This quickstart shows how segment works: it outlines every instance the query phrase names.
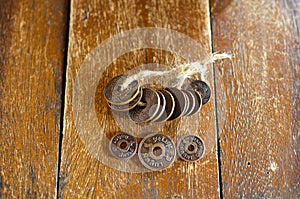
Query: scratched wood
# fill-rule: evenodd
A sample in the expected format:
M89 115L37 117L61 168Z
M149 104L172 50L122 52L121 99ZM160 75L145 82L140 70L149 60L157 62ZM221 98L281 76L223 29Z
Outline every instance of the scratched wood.
M102 61L94 62L90 61L95 57L87 58L88 65L84 61L86 57L97 45L118 33L136 28L147 27L161 27L176 30L190 37L199 43L207 54L210 50L210 33L209 8L208 1L158 1L154 0L148 1L134 1L130 0L122 1L92 1L76 0L71 3L70 29L65 112L60 178L59 197L64 198L219 198L218 170L216 148L216 134L213 98L201 111L201 123L196 119L170 122L163 128L162 133L168 134L174 138L178 129L187 126L190 134L210 131L211 136L205 140L210 149L203 159L196 163L188 163L178 160L168 169L156 172L134 173L123 172L113 168L119 166L120 170L125 168L122 161L118 162L110 157L107 151L106 143L97 145L97 141L105 135L109 138L120 130L105 102L103 95L103 89L105 85L112 77L126 72L140 65L153 62L168 65L177 63L179 59L174 53L167 50L159 50L150 49L134 50L118 57L108 68L103 68L103 74L100 79L93 78L97 74L92 68L96 63L101 66ZM118 46L108 47L101 53L94 55L103 58L103 62L110 58L117 50L128 47L122 43ZM87 89L86 82L91 82L90 87L94 86L93 81L97 81L97 91L85 96L77 96L81 91ZM95 106L91 106L89 110L83 113L81 108L86 106L96 94ZM98 125L94 123L95 117L103 130L93 135L93 131ZM212 70L207 71L207 80L213 88ZM76 88L79 73L91 78L85 78ZM143 127L139 127L127 133L133 133ZM80 103L76 103L79 97L85 99ZM95 116L89 118L90 112L96 112ZM84 66L90 69L83 73ZM140 166L133 164L129 169ZM79 120L78 116L87 116ZM104 54L112 50L112 54ZM170 41L171 44L177 41ZM138 37L142 35L134 35Z
M66 38L67 12L68 8L67 1L16 1L10 1L0 0L0 7L0 130L0 198L56 198L56 179L58 167L58 147L60 126L63 70L64 64L64 53Z
M218 124L220 135L222 186L224 198L300 198L300 187L299 180L300 176L299 159L299 101L300 97L299 74L299 54L299 29L300 25L299 2L295 0L273 1L264 0L260 1L237 0L231 1L216 0L211 2L211 6L213 26L213 48L215 52L222 51L232 52L234 58L230 61L220 61L215 64L215 71L217 100Z

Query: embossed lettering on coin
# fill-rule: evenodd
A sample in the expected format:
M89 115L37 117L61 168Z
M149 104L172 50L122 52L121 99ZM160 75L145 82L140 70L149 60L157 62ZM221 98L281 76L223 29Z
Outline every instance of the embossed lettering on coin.
M205 149L204 144L200 137L193 135L185 135L179 139L177 146L177 152L180 158L186 161L196 161L200 159L201 159L204 154Z
M109 147L111 154L115 157L119 159L128 159L132 157L136 154L137 146L138 145L135 137L134 137L127 133L123 132L116 135L111 139Z
M168 137L164 135L160 134L152 134L147 136L141 141L138 152L138 155L141 162L145 167L151 170L160 170L168 167L174 162L176 155L176 148L172 140Z

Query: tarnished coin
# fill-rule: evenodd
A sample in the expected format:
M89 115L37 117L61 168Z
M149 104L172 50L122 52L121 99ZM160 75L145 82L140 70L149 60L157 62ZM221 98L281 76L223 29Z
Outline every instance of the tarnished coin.
M185 106L187 102L186 101L186 97L185 99L184 94L178 89L173 87L171 88L166 88L166 90L170 92L174 98L175 106L174 110L171 116L168 120L173 120L181 116L182 116Z
M141 142L139 146L138 153L139 158L142 164L147 168L151 170L160 170L168 167L174 162L176 155L176 148L172 140L168 137L164 135L160 134L153 134L146 136Z
M112 104L118 105L122 105L127 104L133 100L134 99L135 99L139 92L139 85L137 80L132 81L126 88L123 88L123 84L124 82L128 77L128 75L122 75L115 77L109 81L104 90L104 95L107 101Z
M189 99L187 94L181 90L180 90L182 93L185 99L184 109L183 110L180 116L184 116L186 113L188 109L190 104Z
M183 116L188 115L193 111L195 104L196 99L195 98L193 94L188 90L182 90L182 91L185 95L187 99L188 103L186 103L186 108L185 108Z
M128 159L132 157L136 154L138 144L136 138L129 134L124 132L123 132L114 136L111 140L109 146L110 151L113 156L118 159Z
M131 101L127 104L121 105L117 105L109 103L108 103L110 108L116 111L122 112L123 111L127 111L132 109L137 106L140 101L142 97L142 89L140 89L140 91L136 97Z
M202 101L202 105L206 104L209 100L211 96L211 90L207 83L203 82L205 81L197 80L192 81L189 85L188 85L186 89L189 90L191 89L197 91L201 94Z
M166 105L166 100L163 94L158 90L156 92L158 93L160 100L160 102L157 113L156 114L152 120L153 121L155 122L158 118L159 119L164 113L164 112ZM152 111L155 112L157 108L156 106L152 106L154 107L150 110L150 114L152 114Z
M193 135L185 135L179 139L177 146L177 152L180 158L186 161L190 161L190 162L199 160L200 159L203 157L205 149L204 144L200 137Z
M173 112L175 107L175 103L174 98L170 92L166 90L158 90L162 93L166 100L166 105L163 111L163 113L160 118L159 118L154 122L163 122L168 120L171 116Z
M159 110L160 100L159 94L154 90L149 88L143 88L143 94L141 100L141 102L145 104L145 106L139 106L139 105L130 110L129 109L129 114L132 120L136 122L137 123L145 122L149 122L150 121L156 117Z
M196 113L201 109L202 105L202 101L201 94L198 92L193 90L189 90L192 95L193 95L195 100L195 104L191 112L189 112L191 113L186 115L189 116L190 116Z

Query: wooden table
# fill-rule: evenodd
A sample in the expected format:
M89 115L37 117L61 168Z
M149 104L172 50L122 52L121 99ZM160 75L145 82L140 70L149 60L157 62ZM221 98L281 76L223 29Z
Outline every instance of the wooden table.
M205 0L169 1L115 0L97 1L79 0L70 2L66 0L38 1L12 1L0 0L0 7L0 165L0 198L182 198L300 198L299 135L300 111L300 5L298 0L252 0ZM209 65L207 80L212 88L212 100L201 110L199 122L185 120L185 123L179 120L166 124L169 131L176 132L180 125L195 126L194 134L198 131L211 133L210 151L197 163L189 163L178 160L169 168L159 172L131 173L118 171L104 164L102 160L95 158L82 139L76 128L76 112L73 105L76 79L85 58L98 45L117 34L138 28L149 28L151 27L170 29L181 33L196 41L207 54L215 52L227 52L233 55L232 59L221 60ZM155 63L170 65L177 63L176 54L171 51L147 48L134 50L118 57L103 72L102 80L98 82L96 96L100 96L104 86L115 75L124 73L142 64ZM96 99L95 113L109 137L119 129L101 97Z

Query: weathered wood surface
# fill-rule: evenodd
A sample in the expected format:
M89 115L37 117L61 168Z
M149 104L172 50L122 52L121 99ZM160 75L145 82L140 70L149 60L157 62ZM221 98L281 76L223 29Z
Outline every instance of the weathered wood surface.
M131 1L88 1L78 0L72 2L71 6L69 47L66 96L66 107L64 122L64 133L62 149L62 161L60 177L59 197L64 198L219 198L217 157L215 148L216 136L214 109L214 99L201 110L202 117L201 124L185 120L185 125L195 128L191 133L205 132L209 130L212 135L209 145L211 149L202 161L195 163L186 163L177 159L172 167L162 171L139 174L121 172L103 164L102 161L111 161L111 166L117 162L105 156L100 162L89 150L88 143L82 141L82 136L75 127L76 123L81 121L73 121L78 112L74 112L73 95L75 91L79 93L81 89L73 89L80 68L85 58L95 47L106 39L118 33L141 27L161 27L173 29L185 34L200 43L206 52L210 52L210 32L209 9L208 1ZM106 131L106 136L110 137L119 131L110 111L107 106L103 96L103 89L106 83L112 78L142 64L158 62L168 65L174 63L174 55L160 50L137 50L126 54L120 57L104 71L103 75L98 84L95 107L99 122ZM184 122L177 121L168 124L163 133L170 133L173 137L180 125L184 125ZM212 71L209 71L207 79L213 88ZM93 135L89 137L91 144L101 136ZM92 123L86 122L86 130L95 128ZM95 151L100 146L94 145ZM87 117L87 121L95 119ZM93 78L85 80L93 81ZM119 48L125 47L120 44Z
M0 7L0 120L0 198L56 198L56 179L58 167L58 148L61 114L62 82L64 63L64 53L66 38L67 12L68 5L67 1L12 1L0 0Z
M270 1L266 0L260 1L230 1L216 0L211 2L211 6L213 26L213 51L231 51L234 57L231 61L227 60L218 62L215 66L218 124L220 135L222 186L224 198L300 198L299 138L299 125L300 119L299 115L300 85L299 67L300 63L299 40L299 23L300 19L299 10L299 1L288 0L280 1Z

